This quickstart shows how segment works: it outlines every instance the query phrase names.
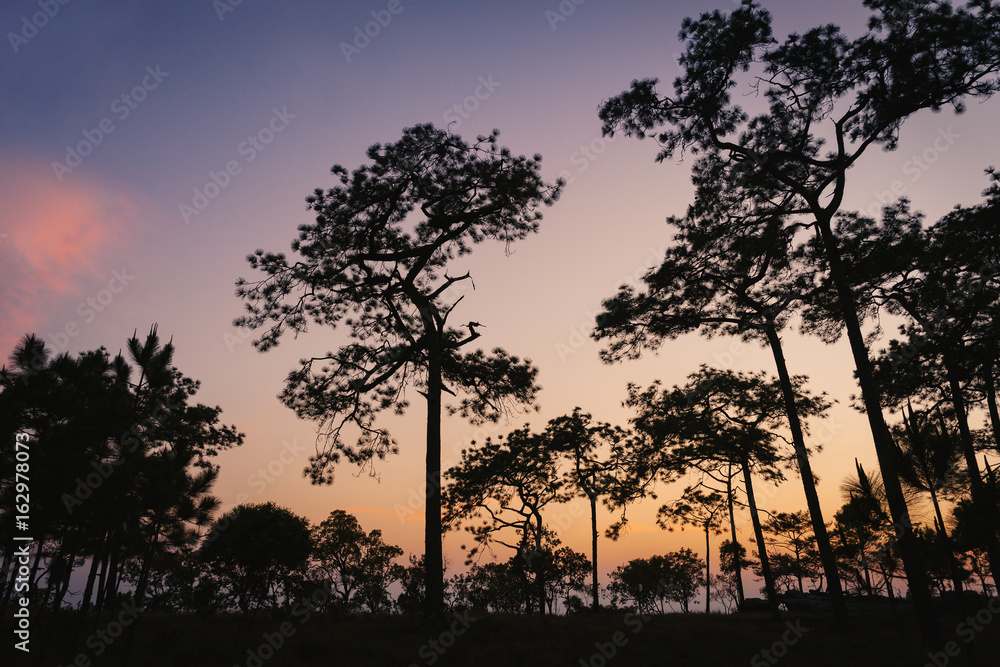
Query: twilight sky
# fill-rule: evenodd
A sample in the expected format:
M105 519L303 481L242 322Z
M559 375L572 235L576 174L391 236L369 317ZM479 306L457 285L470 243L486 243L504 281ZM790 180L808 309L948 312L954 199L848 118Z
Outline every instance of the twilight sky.
M467 260L477 287L455 315L486 324L481 344L531 358L540 367L541 411L484 432L454 417L444 424L444 466L452 465L467 442L529 422L537 427L579 405L599 419L624 424L630 415L621 407L627 381L679 383L701 363L744 370L773 369L769 352L726 339L684 338L637 362L605 367L587 335L601 300L660 260L670 238L664 217L683 212L691 197L688 163L654 163L654 143L601 138L597 106L641 76L673 81L681 19L733 3L618 0L478 1L192 0L180 3L7 0L0 13L0 350L5 358L23 333L36 332L58 351L76 352L104 345L115 354L134 330L146 331L154 321L175 344L179 370L203 383L198 401L223 407L223 419L247 434L246 445L220 457L221 477L215 491L226 505L273 500L318 522L334 509L344 508L409 552L422 553L421 478L424 406L418 394L407 417L384 417L403 452L380 466L380 480L341 467L333 487L312 487L300 473L314 447L314 430L275 399L296 359L333 349L346 339L342 332L315 327L262 356L231 322L243 309L233 290L237 276L252 277L244 257L255 248L286 252L299 224L310 221L303 200L315 187L332 187L331 165L359 166L370 143L394 141L406 126L429 121L471 139L496 127L514 153L543 154L543 175L570 181L559 203L545 211L539 234L518 243L507 257L499 245L484 244ZM906 122L895 153L870 152L850 174L845 208L876 209L894 186L933 220L956 204L975 204L1000 146L995 124L999 100L971 104L965 115L923 113ZM785 332L790 369L840 401L826 422L814 424L811 445L825 445L814 464L827 519L839 505L838 484L857 458L874 469L875 457L865 420L847 406L854 387L848 348ZM863 30L868 13L859 1L767 0L777 37L835 21L852 37ZM654 526L656 502L632 510L633 529L617 545L602 540L602 572L631 558L702 543L697 533L667 533ZM586 553L588 523L582 503L550 513L565 544ZM780 488L760 490L767 509L804 508L801 485L792 474ZM448 535L444 548L454 570L461 567L461 535Z

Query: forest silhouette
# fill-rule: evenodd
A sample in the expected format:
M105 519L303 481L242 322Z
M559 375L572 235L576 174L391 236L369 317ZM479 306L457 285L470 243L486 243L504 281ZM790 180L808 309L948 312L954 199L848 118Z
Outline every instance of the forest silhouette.
M1000 655L996 569L1000 564L1000 411L997 406L1000 288L1000 175L986 164L983 197L929 222L902 197L876 215L843 209L851 169L873 149L894 150L903 121L924 110L963 109L1000 91L1000 4L976 0L957 8L943 2L868 0L870 28L856 40L824 25L776 41L769 12L754 1L684 21L679 75L668 94L657 79L637 80L598 107L604 134L653 139L661 162L689 156L695 195L684 215L669 217L670 246L639 283L593 297L600 307L592 333L607 364L639 364L686 334L737 338L767 348L775 364L752 372L703 365L690 376L628 386L619 398L631 415L626 425L596 421L585 405L536 427L520 425L538 406L540 368L516 352L488 346L490 322L460 321L460 303L477 299L469 263L480 244L501 244L507 252L539 230L544 207L556 206L567 183L543 179L542 156L517 156L501 144L498 130L470 141L427 123L405 128L397 141L372 145L359 167L333 166L338 185L313 191L290 253L258 249L246 258L253 274L235 283L245 312L236 321L264 354L292 335L318 346L322 331L346 334L348 342L332 352L317 347L288 374L278 400L317 428L316 452L304 472L313 484L331 484L344 466L375 473L401 446L378 418L380 414L426 413L423 553L407 554L343 508L316 524L273 502L244 503L224 513L214 493L220 452L242 446L245 436L214 407L195 402L200 383L174 366L174 345L156 328L87 352L58 354L35 333L23 336L0 373L2 608L16 640L19 609L30 609L35 664L470 664L846 664L995 664ZM868 420L876 465L840 480L841 505L822 507L810 458L820 446L811 433L836 401L851 402ZM859 395L827 396L787 364L783 345L793 326L828 343L847 338ZM705 548L664 551L616 565L603 582L598 567L602 543L629 539L629 508L655 499L661 528L694 527ZM442 422L445 418L500 425L504 434L469 443L454 467L442 467ZM576 552L560 540L559 509L581 499L588 505L590 553ZM806 504L778 512L758 493L761 484L800 483ZM446 563L441 544L447 531L462 536L465 563ZM767 107L753 116L734 101L748 87ZM35 547L26 553L16 537L29 513ZM736 525L747 517L754 537L742 542ZM601 526L599 505L615 518Z

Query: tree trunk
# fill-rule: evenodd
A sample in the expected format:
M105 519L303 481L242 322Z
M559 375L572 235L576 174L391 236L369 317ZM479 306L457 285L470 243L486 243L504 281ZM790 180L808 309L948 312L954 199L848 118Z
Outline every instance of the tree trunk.
M536 596L539 615L545 615L545 575L544 568L545 564L542 555L542 541L543 531L541 515L536 510L534 513L536 523L534 561Z
M441 479L441 416L442 376L440 339L431 343L428 352L426 456L425 505L425 595L424 614L426 618L437 618L444 613L444 584L442 534Z
M970 483L972 501L976 514L983 518L987 527L983 536L991 570L996 584L996 574L1000 565L1000 547L994 527L996 526L996 502L993 496L993 491L984 484L978 463L975 447L968 420L962 387L955 361L950 353L944 353L943 358L955 416L957 421Z
M598 538L596 510L596 494L592 493L589 496L591 511L592 547L592 594L593 598L592 607L595 611L600 609L599 596L598 569Z
M9 550L12 553L8 559L10 570L9 575L9 579L5 578L4 583L2 597L2 601L0 601L0 610L6 611L13 593L16 583L16 579L19 567L16 558L13 554L14 547L12 544Z
M710 563L710 521L705 521L706 553L706 596L705 613L710 614L710 600L711 586Z
M838 242L832 230L831 216L821 213L816 219L829 268L829 273L837 292L844 322L855 363L857 379L871 430L898 545L917 619L924 639L933 640L939 636L938 626L932 605L925 562L917 544L898 474L894 442L883 415L881 392L875 380L859 318L856 300L840 251Z
M995 377L995 359L991 358L983 364L983 370L984 390L986 397L990 418L995 449L1000 453L1000 412L997 401Z
M49 599L55 588L57 581L61 580L67 546L67 539L61 539L58 550L52 553L48 565L39 576L39 584L43 576L46 580L46 585L44 591L42 591L35 604L39 610L45 610L49 602Z
M153 527L152 531L142 564L134 595L134 603L136 608L140 611L142 611L148 580L149 573L160 527L158 521Z
M942 538L947 540L949 537L945 526L942 512L938 501L937 494L933 488L930 488L929 493L930 494L937 521L939 526L939 533Z
M56 591L52 606L53 612L56 613L60 612L62 602L64 599L69 587L77 555L76 547L66 560L66 566L61 575L61 580Z
M827 528L824 520L804 439L804 435L795 402L794 391L784 356L780 338L773 321L769 319L766 325L766 333L775 362L795 451L817 547L827 582L827 591L831 600L838 630L843 631L849 629L849 620L845 598ZM799 584L801 591L802 585L800 576Z
M4 545L3 550L3 555L2 566L0 566L0 599L6 599L6 592L8 584L8 576L10 573L10 567L12 559L12 553L13 547L8 545ZM5 606L0 606L0 613L6 612Z
M92 557L84 592L81 602L80 610L82 616L85 616L91 605L91 599L93 595L95 581L100 561L96 552Z
M115 603L118 589L118 577L121 545L113 545L109 553L107 578L104 591L102 598L102 608L110 608ZM98 610L98 614L95 617L95 631L99 623L101 610Z
M796 567L796 575L798 583L799 591L800 593L804 593L804 587L803 582L802 569L801 556L797 548L795 553Z
M751 474L748 461L744 459L741 463L750 513L758 548L758 553L762 572L765 584L766 593L771 614L774 620L780 620L780 614L779 607L773 574L770 567L762 527L760 522L752 486Z
M145 556L143 560L134 595L134 603L137 613L141 614L144 610L144 600L148 583L148 578L159 533L162 525L157 521L153 526ZM140 624L140 618L136 617L127 631L127 640L125 658L130 661L133 652L136 638Z
M739 545L736 528L734 512L734 496L732 486L732 476L730 468L727 478L727 499L731 533L731 540L734 550L734 579L736 586L738 606L745 602L745 596L742 581L742 560L739 556Z
M37 596L38 583L37 578L38 577L37 573L39 569L40 563L43 553L44 540L36 541L37 548L34 560L30 571L29 580L29 596L33 595L36 597L34 606L37 608L38 599Z
M111 557L113 533L109 533L106 541L106 545L102 554L96 594L96 599L94 604L95 614L98 618L103 610L104 602L104 597L106 592L108 568Z
M884 582L887 588L887 594L891 602L895 600L895 594L893 589L892 578L887 572L883 571L882 573Z

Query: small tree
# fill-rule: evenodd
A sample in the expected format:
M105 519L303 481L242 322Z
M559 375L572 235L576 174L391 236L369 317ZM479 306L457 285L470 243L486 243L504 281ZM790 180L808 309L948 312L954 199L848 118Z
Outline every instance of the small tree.
M467 609L471 611L504 614L514 614L524 610L524 595L514 569L512 561L506 562L489 562L481 564L473 564L468 573L455 575L450 581L450 587L454 592L455 606Z
M660 585L661 577L648 559L632 559L627 563L616 568L610 575L609 590L611 594L612 605L616 607L621 603L633 608L640 614L657 610L664 612L662 590Z
M804 580L814 578L818 573L822 579L822 571L818 566L819 557L815 545L815 541L809 516L805 511L791 512L780 512L771 516L763 525L765 538L772 549L780 550L774 557L781 557L783 573L797 582L799 592L804 593Z
M262 504L244 504L225 514L214 523L200 551L201 558L211 566L213 575L222 582L233 602L245 613L267 606L277 607L282 597L286 605L290 603L289 594L306 570L308 557L313 548L308 521L286 509L270 502Z
M697 488L687 487L679 499L664 505L658 510L657 523L662 527L672 531L673 524L678 522L682 524L694 526L703 530L705 535L705 584L706 588L705 613L710 613L711 592L710 587L710 556L711 552L710 535L720 533L724 513L727 508L726 497L715 491L705 492Z
M727 596L731 597L732 605L738 608L745 600L740 579L740 573L744 568L754 566L756 562L749 558L745 547L737 541L726 539L719 546L719 565L720 575L716 585L721 589L721 594L714 596L718 600ZM726 580L729 584L722 584Z
M402 588L396 600L396 606L402 612L408 614L416 614L422 611L426 595L424 557L411 554L409 558L409 565L405 566L400 581Z
M703 573L705 565L690 549L684 548L678 551L643 559L635 559L611 572L612 603L623 601L635 607L639 613L650 611L666 612L670 603L677 603L685 614L689 611L689 602L695 597L698 589L706 583Z
M292 248L302 259L292 262L283 254L258 251L248 257L251 267L263 271L268 277L254 282L239 279L237 294L245 299L248 313L235 324L253 329L268 327L254 343L261 352L275 346L284 331L305 332L309 320L324 326L346 326L353 341L336 351L305 360L289 376L280 399L301 417L321 422L318 450L308 469L314 483L330 483L340 456L364 467L396 451L396 444L385 430L374 425L378 412L392 408L399 414L408 407L403 390L415 385L427 400L425 531L426 613L434 616L442 612L444 593L440 488L441 413L443 393L463 397L450 410L475 420L495 421L519 406L530 406L537 391L535 367L496 348L490 356L481 351L461 354L459 350L482 336L477 321L456 327L448 322L471 275L447 275L449 264L484 240L496 240L507 246L537 230L540 205L550 205L558 196L563 183L547 184L540 177L540 156L518 158L497 144L497 131L470 144L429 124L407 128L397 143L372 145L367 154L371 163L350 172L337 164L332 170L342 184L326 191L318 189L306 200L316 222L302 226ZM361 431L356 446L346 442L343 431L350 424Z
M544 613L546 596L545 571L545 541L549 534L544 525L542 511L548 504L567 501L568 495L558 471L557 453L546 445L544 437L533 433L526 427L510 432L506 438L488 439L480 446L463 450L460 463L444 473L449 482L445 493L446 525L451 526L466 523L466 530L473 535L475 545L468 550L468 563L496 543L511 549L535 575L535 608L538 613ZM509 529L515 531L515 540L503 532Z
M699 587L707 585L707 569L706 562L699 558L691 549L683 548L678 551L667 553L664 557L663 570L665 574L665 586L667 590L667 599L680 605L682 613L688 613L690 602L697 594Z
M335 510L321 523L312 530L313 549L311 571L311 578L329 591L339 607L347 611L356 611L363 606L373 613L384 611L390 604L387 587L402 578L405 569L394 561L404 553L400 547L383 542L380 529L365 533L355 517L342 510Z
M551 420L544 433L547 443L556 450L560 452L569 465L569 470L566 476L567 485L589 501L591 516L591 586L592 608L599 610L597 502L602 496L609 500L611 495L622 483L621 478L627 470L629 432L604 422L594 422L591 415L583 412L578 406L571 414Z

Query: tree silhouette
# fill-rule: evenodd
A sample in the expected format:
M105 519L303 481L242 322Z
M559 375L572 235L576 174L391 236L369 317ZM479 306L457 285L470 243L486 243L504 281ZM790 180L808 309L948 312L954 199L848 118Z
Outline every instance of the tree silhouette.
M817 572L818 553L815 548L811 522L807 512L779 512L771 516L763 525L764 534L771 537L768 542L772 549L782 549L785 553L772 551L772 558L776 565L775 570L780 568L776 564L781 563L780 569L795 579L800 593L804 592L804 579L813 577ZM781 579L780 575L776 575L776 579Z
M517 405L530 405L537 391L535 367L499 349L460 354L458 350L482 336L475 321L456 328L447 321L463 297L456 292L472 279L469 273L450 277L447 272L451 260L471 253L473 245L492 239L508 245L537 230L540 205L554 202L563 183L547 184L540 179L540 156L518 158L497 144L497 131L470 144L428 124L407 128L397 143L373 145L366 154L371 162L350 173L338 164L332 170L342 184L326 191L318 189L306 201L316 216L315 224L302 225L292 248L301 260L259 250L247 260L268 277L254 283L239 279L237 294L245 299L248 313L235 323L248 328L268 327L254 343L261 352L275 346L284 331L304 332L310 320L322 325L347 327L353 341L336 352L307 359L289 375L280 399L301 417L322 423L317 452L309 471L314 483L329 483L340 456L365 467L397 450L388 433L373 423L378 412L391 408L400 413L408 406L402 392L414 384L427 399L425 534L427 614L442 612L444 583L441 547L440 460L442 393L464 396L452 410L474 420L496 420ZM350 423L362 432L355 446L348 443L341 431Z
M916 412L909 405L901 425L896 427L896 439L901 459L901 478L906 485L915 491L928 494L934 508L936 529L942 537L947 538L947 529L940 502L945 498L959 496L965 489L967 478L962 467L963 461L961 445L948 426L940 412L934 417Z
M643 559L635 559L611 572L611 588L613 604L621 600L632 603L639 613L656 610L663 614L667 609L666 605L672 602L678 603L684 613L688 613L690 601L697 593L697 589L705 584L704 572L705 564L689 549L683 548L678 551Z
M245 613L267 606L277 607L282 596L286 605L292 602L289 598L297 578L305 574L308 558L313 546L307 520L272 502L241 505L220 517L213 525L200 551L202 560L211 565L213 574L227 590L232 600Z
M399 547L385 543L379 529L365 534L356 517L342 510L335 510L322 522L312 530L313 551L310 577L329 591L332 599L337 601L337 606L346 611L354 611L365 605L371 613L379 613L389 607L388 587L402 578L405 568L394 561L404 553Z
M878 473L870 473L856 460L856 474L845 477L841 485L841 491L845 503L834 517L845 569L854 575L857 589L873 596L880 585L872 579L871 572L873 568L881 572L887 595L894 597L892 579L898 569L898 545L896 533L892 528L884 482ZM912 507L917 501L916 495L912 490L904 489L907 504Z
M474 563L466 574L457 574L450 581L450 586L455 592L455 606L477 612L504 614L515 614L524 610L524 595L514 569L513 559L503 562Z
M711 533L720 534L723 514L727 507L726 499L716 491L705 492L697 488L687 487L679 499L660 507L657 514L657 522L663 527L671 530L675 522L698 527L704 531L706 548L705 557L705 585L706 589L705 614L710 613L711 592L710 587L711 574L710 569L710 556L711 552L710 537Z
M1000 238L995 221L1000 208L1000 195L982 204L969 208L956 207L935 224L923 230L921 215L911 211L906 200L884 209L881 222L862 216L843 216L838 225L842 236L850 239L843 252L851 263L856 292L873 306L909 319L900 329L913 346L919 341L920 356L933 368L939 366L943 373L938 377L957 423L960 443L974 503L979 503L986 515L996 504L983 480L977 458L976 446L968 418L970 389L983 374L990 375L998 337L995 316L1000 310L1000 269L996 259L1000 250ZM988 538L986 546L994 570L1000 566L1000 541Z
M643 349L659 349L664 342L697 330L709 336L721 333L768 344L774 359L798 466L837 621L841 628L847 628L847 610L816 488L798 408L795 403L795 383L787 368L780 333L796 304L813 293L812 279L790 252L792 238L781 238L786 232L780 218L760 227L746 227L739 218L700 214L693 208L684 218L670 217L669 222L677 229L674 246L668 250L662 264L644 275L645 291L638 294L630 285L622 286L614 297L604 302L593 336L609 342L601 357L607 362L638 357Z
M573 598L579 600L572 593L586 591L588 587L586 582L588 574L591 575L591 595L593 595L593 570L592 563L581 553L577 552L566 546L555 548L550 548L546 556L548 566L545 579L548 590L547 594L550 612L553 613L555 603L561 600L565 605L568 612L571 608ZM557 541L553 540L557 547Z
M468 551L468 563L496 543L513 550L535 574L535 608L538 613L544 613L546 596L545 581L545 541L549 532L544 525L542 510L551 503L563 502L570 497L558 470L558 454L546 441L545 436L533 433L525 426L495 440L488 438L482 445L463 450L460 462L445 473L448 483L444 496L446 511L445 524L451 527L464 522L475 543ZM518 539L512 540L503 533L507 529L513 529ZM467 524L482 519L474 525Z
M409 557L409 565L404 567L400 581L402 588L396 600L397 607L401 612L409 614L417 614L423 610L426 596L424 555L416 556L412 554ZM444 562L445 568L448 562Z
M975 573L981 584L985 595L991 596L990 586L987 580L988 562L983 545L987 542L986 533L991 531L995 534L1000 534L1000 525L988 523L983 516L976 511L970 499L966 497L958 500L952 511L953 526L951 536L956 549L963 553L970 570ZM996 488L995 467L989 469L986 481ZM995 587L997 583L995 573L990 572L993 576Z
M96 548L94 536L76 521L84 516L97 524L103 520L93 486L85 478L107 447L107 443L116 429L115 418L120 417L117 427L123 429L128 422L130 403L127 386L115 372L114 364L104 350L82 353L75 358L68 354L52 356L42 339L30 334L25 336L14 350L1 375L0 410L5 441L13 444L17 432L30 433L35 443L31 455L31 528L39 543L32 559L30 573L32 602L42 608L51 602L53 608L58 608L69 586L69 578L81 559ZM15 449L12 445L1 449L4 466L0 486L5 524L12 525L16 493L25 493L24 482L15 477ZM3 607L9 602L15 582L4 577ZM14 548L13 542L4 543L5 561L10 563ZM40 584L47 574L47 586ZM21 481L20 492L15 481Z
M567 476L567 485L589 500L591 516L591 587L592 609L599 610L597 503L599 498L610 495L621 483L621 477L626 473L629 435L625 430L603 422L594 422L591 415L576 407L572 414L550 420L543 435L543 442L562 454L570 466Z
M754 564L748 557L746 548L740 542L730 539L725 539L719 546L720 571L722 575L716 580L721 589L720 594L716 596L716 600L726 600L727 610L731 600L738 610L743 604L746 599L742 588L741 573L742 569ZM724 575L730 575L728 580ZM721 582L730 582L725 584Z
M949 106L961 112L964 99L989 97L1000 88L1000 7L986 0L974 0L958 10L940 0L916 0L902 4L883 0L865 0L872 12L867 33L851 41L834 25L820 26L777 43L772 35L770 14L749 0L727 14L717 10L683 22L680 37L687 44L678 62L683 71L675 81L673 97L657 93L657 79L634 80L629 90L603 103L600 112L605 134L654 135L662 148L658 161L689 151L697 155L694 170L696 211L736 216L748 227L771 224L777 217L793 227L811 229L820 239L851 348L916 612L926 637L936 632L926 575L916 544L895 465L891 435L883 417L880 393L875 385L857 303L833 221L846 195L846 173L872 145L894 150L902 121L918 111ZM740 73L747 73L751 90L767 101L766 111L752 117L731 99ZM828 139L833 148L822 152Z
M31 461L38 476L33 487L32 519L42 540L32 564L32 581L47 581L34 603L57 612L62 607L74 572L82 565L89 565L82 591L78 629L82 628L87 610L108 606L126 579L135 586L132 597L141 609L154 563L189 550L198 539L198 528L207 524L218 502L209 494L218 470L209 460L220 451L241 444L244 437L232 427L219 424L220 409L192 403L200 384L184 375L172 365L173 344L161 344L154 325L143 341L134 333L127 345L130 362L121 354L111 357L104 348L77 354L51 356L42 340L28 334L14 352L11 365L0 372L0 428L21 431L29 432L38 440ZM14 490L11 478L0 481L0 497ZM42 628L43 643L54 626Z
M686 387L663 391L656 383L643 392L631 384L626 405L638 410L633 422L636 430L645 434L654 450L661 450L670 463L663 466L681 470L695 469L705 473L717 467L731 465L741 471L748 505L760 554L761 567L772 615L778 617L778 601L769 565L752 482L752 468L756 468L758 474L769 480L784 479L779 466L788 458L776 446L780 440L775 430L784 423L785 412L777 382L761 374L753 375L713 369L703 366L698 372L690 375ZM795 404L804 417L821 415L829 406L824 398L809 395L799 386Z

